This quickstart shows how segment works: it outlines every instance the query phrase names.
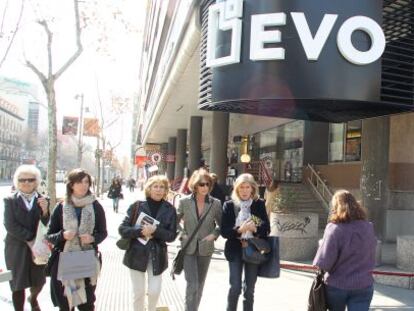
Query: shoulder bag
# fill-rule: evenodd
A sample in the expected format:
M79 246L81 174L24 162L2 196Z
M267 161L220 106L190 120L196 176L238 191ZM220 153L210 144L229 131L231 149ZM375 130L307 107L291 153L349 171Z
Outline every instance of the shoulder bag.
M278 278L280 274L280 267L279 244L279 237L273 236L268 236L267 241L270 245L270 249L271 249L270 253L268 255L269 259L265 262L259 266L258 275L259 277L270 278Z
M188 247L200 228L210 210L212 205L210 205L209 209L203 216L199 221L196 228L195 229L192 233L188 240L187 240L185 245L180 249L173 260L172 266L170 274L173 279L175 279L175 274L181 274L181 273L183 269L185 252Z
M130 248L131 240L130 238L120 238L116 243L117 247L122 250L127 250ZM133 226L137 220L139 207L139 202L138 202L132 212L131 219L131 223L130 221L131 226Z
M270 246L267 240L260 238L255 237L245 240L247 241L242 242L242 260L245 262L259 265L265 262L269 259L268 255L271 251Z
M271 252L271 248L267 240L260 238L255 237L242 241L242 260L245 262L259 265L265 263L269 258L268 254ZM234 203L234 211L235 217L237 219L239 211L238 207Z
M324 271L320 270L318 270L316 274L309 293L308 304L308 311L326 311L327 309L325 289L325 284L323 279Z

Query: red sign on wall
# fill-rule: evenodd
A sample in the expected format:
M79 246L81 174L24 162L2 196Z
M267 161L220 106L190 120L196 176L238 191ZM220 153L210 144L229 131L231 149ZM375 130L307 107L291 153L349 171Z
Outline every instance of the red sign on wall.
M143 167L145 164L147 160L147 157L145 156L135 156L135 165L139 167Z

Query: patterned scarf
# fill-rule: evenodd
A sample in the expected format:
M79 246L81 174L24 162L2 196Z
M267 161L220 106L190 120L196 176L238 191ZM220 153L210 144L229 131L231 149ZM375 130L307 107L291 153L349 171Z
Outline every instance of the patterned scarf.
M73 196L70 198L73 205L67 202L63 206L63 229L77 232L77 235L71 241L66 241L63 252L69 252L94 249L92 244L82 245L78 236L84 234L88 234L92 235L95 225L95 215L93 205L95 198L92 194L85 197L80 199ZM76 279L78 280L63 281L62 283L64 287L64 294L67 298L70 309L79 305L87 302L85 283L84 279ZM82 207L80 225L78 222L78 218L74 207ZM98 259L96 259L97 276L99 274L100 268L100 264ZM90 278L91 284L96 286L97 278Z
M236 221L236 227L239 227L245 221L250 219L251 218L251 214L250 207L254 200L250 199L248 200L239 202L240 211L239 212ZM248 231L247 232L242 234L241 237L243 239L248 239L253 237L253 236L252 232Z

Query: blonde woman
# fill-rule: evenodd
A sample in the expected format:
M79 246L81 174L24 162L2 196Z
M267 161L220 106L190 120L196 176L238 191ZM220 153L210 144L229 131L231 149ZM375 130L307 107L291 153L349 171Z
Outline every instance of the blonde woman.
M229 263L230 275L230 287L228 295L227 311L236 311L239 297L241 292L242 284L242 274L244 269L244 284L243 288L244 292L243 311L249 311L253 310L255 284L257 279L258 265L245 262L242 259L242 241L254 237L265 238L269 235L270 227L269 220L267 215L264 201L259 199L258 186L256 182L251 174L241 174L235 181L231 200L224 203L221 230L221 235L227 239L225 246L225 256Z
M169 191L169 184L168 180L165 176L157 175L149 178L144 187L146 201L138 201L133 203L127 211L127 215L119 228L119 232L122 237L131 239L130 247L125 253L123 262L129 269L133 290L133 301L134 311L144 311L145 297L147 293L148 299L148 311L155 311L161 289L162 272L168 267L168 255L166 242L171 242L175 240L176 234L176 212L174 207L170 203L166 201L166 197ZM141 213L144 213L156 220L158 225L149 223L144 220L142 224L131 223L139 218ZM145 289L146 277L148 284L146 293Z
M326 285L326 292L328 308L332 311L344 311L346 307L350 311L361 311L368 310L373 296L373 279L371 271L373 270L375 263L375 251L377 241L374 232L373 224L367 221L367 214L365 209L359 204L351 193L345 190L339 190L334 195L331 203L332 207L330 221L326 227L322 243L318 250L315 258L313 264L326 272L324 278Z
M222 212L222 207L219 200L208 195L214 185L211 177L207 171L203 169L199 169L193 173L189 181L189 187L192 192L192 194L180 200L177 212L177 219L178 223L183 219L183 228L180 227L182 233L181 237L182 245L186 244L188 238L196 228L202 217L205 217L196 235L191 241L185 252L184 263L184 272L187 283L185 301L185 311L197 311L200 303L204 285L212 254L214 250L214 241L219 237Z

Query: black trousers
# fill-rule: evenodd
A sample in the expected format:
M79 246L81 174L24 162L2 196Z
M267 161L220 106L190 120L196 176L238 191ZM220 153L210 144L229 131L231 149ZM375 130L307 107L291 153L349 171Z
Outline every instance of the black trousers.
M25 289L21 289L23 290L14 291L12 294L12 298L13 304L15 311L23 311L24 309L25 297ZM31 287L30 290L29 303L30 303L33 310L37 310L34 308L39 308L38 301L37 303L37 298L39 294L43 287L43 285L41 286Z

